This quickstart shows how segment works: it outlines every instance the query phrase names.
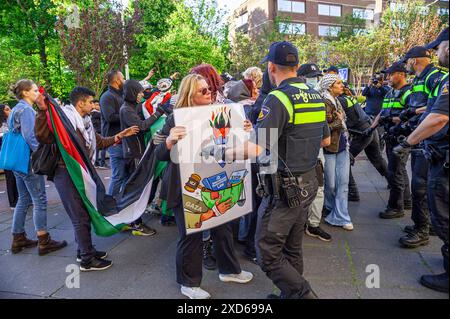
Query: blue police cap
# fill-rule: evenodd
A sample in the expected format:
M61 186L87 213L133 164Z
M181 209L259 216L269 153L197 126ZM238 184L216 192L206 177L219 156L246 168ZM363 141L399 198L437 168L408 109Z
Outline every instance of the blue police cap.
M449 28L447 27L442 31L434 41L430 43L425 46L426 49L437 49L437 48L441 42L445 41L449 41Z
M416 46L412 48L411 48L400 61L401 63L405 63L408 59L413 58L418 58L425 57L430 58L429 52L428 51L425 47L421 46Z
M382 71L382 73L391 74L397 72L399 72L408 73L403 62L397 61L398 62L394 62L391 66L386 69Z
M268 55L261 61L261 64L269 61L275 64L285 66L296 66L299 64L298 51L296 47L291 43L286 41L276 42L271 45L269 51Z

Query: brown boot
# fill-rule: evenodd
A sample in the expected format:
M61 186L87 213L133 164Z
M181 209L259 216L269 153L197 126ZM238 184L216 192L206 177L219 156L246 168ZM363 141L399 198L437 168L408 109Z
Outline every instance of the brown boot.
M38 241L27 239L25 231L24 233L17 233L13 234L13 239L11 249L12 254L16 254L23 250L25 248L29 248L36 247L38 242Z
M38 247L39 255L41 256L58 250L66 246L67 246L67 242L63 240L63 241L60 242L52 240L49 233L46 233L46 234L38 236L38 241L39 245Z

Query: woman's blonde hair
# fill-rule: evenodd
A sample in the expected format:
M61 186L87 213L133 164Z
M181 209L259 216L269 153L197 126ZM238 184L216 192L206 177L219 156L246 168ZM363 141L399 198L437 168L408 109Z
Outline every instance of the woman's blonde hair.
M251 67L244 71L242 75L243 75L244 79L249 79L253 80L255 84L257 89L261 88L262 84L263 73L259 67Z
M193 97L197 90L198 84L199 81L204 80L206 81L204 77L198 74L190 74L182 79L179 89L179 94L177 102L175 104L174 108L188 107L193 106L192 101Z

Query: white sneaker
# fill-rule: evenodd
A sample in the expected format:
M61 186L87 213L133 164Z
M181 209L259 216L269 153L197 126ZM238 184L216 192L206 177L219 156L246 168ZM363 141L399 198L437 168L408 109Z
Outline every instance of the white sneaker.
M249 272L245 271L241 271L241 273L237 274L219 274L219 279L223 282L231 282L242 283L246 283L250 282L253 278L253 274Z
M347 224L346 224L342 226L343 229L348 231L352 231L354 228L353 224L351 223Z
M191 287L181 286L181 293L191 299L207 299L211 298L210 294L204 290L199 287Z

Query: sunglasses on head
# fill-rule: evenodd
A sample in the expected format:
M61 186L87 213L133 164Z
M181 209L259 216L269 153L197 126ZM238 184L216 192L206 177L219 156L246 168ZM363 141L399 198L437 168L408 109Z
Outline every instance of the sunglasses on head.
M203 89L199 91L202 95L206 95L211 92L210 88L203 88Z

